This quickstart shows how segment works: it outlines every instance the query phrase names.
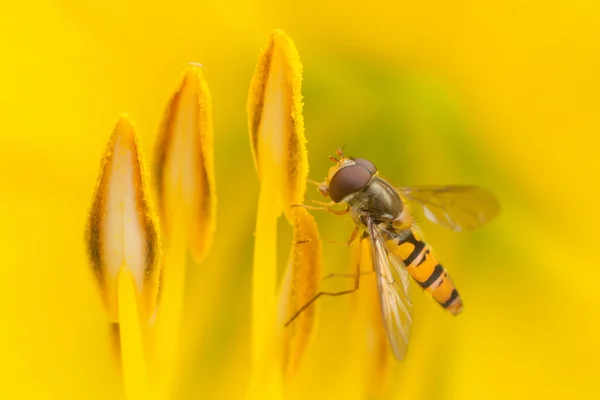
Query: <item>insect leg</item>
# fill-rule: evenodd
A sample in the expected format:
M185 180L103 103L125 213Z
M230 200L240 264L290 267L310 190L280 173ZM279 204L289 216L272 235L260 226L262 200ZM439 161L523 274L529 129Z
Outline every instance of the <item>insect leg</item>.
M314 303L318 299L322 296L339 296L352 293L359 289L361 272L360 269L360 256L356 263L356 269L354 275L354 288L347 290L336 292L327 292L323 291L319 292L311 299L296 311L288 321L283 325L286 327L290 325L301 313Z
M328 202L324 202L316 200L311 200L312 203L316 204L321 206L332 207L336 205L336 203L332 201Z
M359 231L359 227L357 226L355 226L354 230L353 230L349 239L346 245L348 248L354 240L355 240L357 236Z
M313 185L317 186L318 191L325 197L329 197L329 189L326 181L320 182L307 178L307 183L313 184Z
M294 243L299 244L303 244L311 242L315 240L319 240L338 245L345 247L350 247L350 246L357 236L359 231L359 227L355 227L349 239L346 243L343 243L335 241L328 239L311 239L299 240ZM352 276L354 276L353 273Z
M346 214L349 212L349 208L346 204L346 208L343 210L336 210L332 208L329 206L313 206L302 204L295 204L290 207L303 207L309 210L326 211L331 213L335 215L341 216Z
M326 280L335 277L354 278L355 278L356 274L354 273L349 273L345 274L339 273L331 273L327 275L325 275L322 279L322 280ZM373 273L376 270L372 269L374 270L366 271L361 271L360 274L361 276Z
M321 239L324 241L341 246L345 247L349 247L356 238L360 229L357 225L352 232L350 237L347 242L344 243L327 239Z
M314 185L318 187L324 183L322 182L321 182L308 178L307 179L307 183L313 184Z

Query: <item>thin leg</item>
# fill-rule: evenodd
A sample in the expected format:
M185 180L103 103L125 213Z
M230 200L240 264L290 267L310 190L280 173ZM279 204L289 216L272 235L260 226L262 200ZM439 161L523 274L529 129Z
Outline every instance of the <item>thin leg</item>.
M353 273L348 273L342 274L334 273L330 273L322 278L322 280L326 280L335 277L351 278L355 278L357 274ZM374 272L374 268L373 270L367 271L361 271L360 274L361 276L364 275L370 274Z
M355 227L349 239L346 243L335 241L328 239L318 238L320 239L311 239L299 240L294 243L298 244L303 244L311 242L315 240L318 240L326 242L345 247L349 247L356 238L358 236L359 228Z
M359 288L361 272L360 269L360 258L356 264L356 271L354 275L355 280L353 289L337 292L319 292L311 299L305 304L296 311L289 320L285 323L285 327L289 326L298 316L318 299L322 296L339 296L352 293L358 290Z
M322 182L321 182L308 178L307 179L307 183L313 184L314 185L318 187L324 183Z
M318 191L325 197L329 197L329 189L326 180L322 182L320 182L307 178L307 183L313 184L313 185L317 186Z
M329 208L331 207L326 207L326 210L331 213L338 216L342 216L346 214L350 211L350 209L347 205L346 208L342 210L336 210Z
M346 247L349 247L356 238L359 232L359 227L357 226L355 226L354 230L353 230L349 239L347 243L346 242Z
M349 211L349 207L345 207L347 208L343 210L335 210L329 207L325 206L313 206L302 204L295 204L291 206L294 207L303 207L309 210L326 211L331 213L335 215L341 216L347 214Z
M332 201L326 202L315 200L311 200L312 203L322 206L330 207L334 207L337 203L336 203Z
M316 204L320 206L331 207L329 206L334 206L335 204L333 201L327 202L320 201L311 199L310 201L314 204Z
M375 270L374 264L372 269L368 271L360 271L360 256L361 250L359 250L359 254L357 258L357 263L356 268L358 272L352 273L353 274L347 273L342 274L338 273L331 273L323 277L322 280L326 280L331 278L334 277L347 277L345 278L353 277L358 280L357 275L357 274L363 276L361 275L366 275L374 272ZM353 241L356 236L356 232L352 232L354 233L350 239L349 243Z

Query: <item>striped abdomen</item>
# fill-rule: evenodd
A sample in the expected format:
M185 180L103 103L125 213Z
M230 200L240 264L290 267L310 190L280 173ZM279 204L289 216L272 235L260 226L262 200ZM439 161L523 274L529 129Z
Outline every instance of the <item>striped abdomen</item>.
M407 271L418 284L430 294L443 307L447 310L456 315L462 311L463 306L461 298L446 270L438 261L432 253L430 246L416 237L412 231L411 231L406 238L391 240L388 244L393 253L404 262Z

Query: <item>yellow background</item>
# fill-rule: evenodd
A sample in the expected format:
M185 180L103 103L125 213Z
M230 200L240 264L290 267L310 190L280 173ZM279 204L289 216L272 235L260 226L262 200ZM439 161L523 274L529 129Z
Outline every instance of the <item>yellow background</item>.
M414 289L415 320L411 350L393 384L397 399L539 398L592 397L600 396L598 328L597 250L600 188L597 138L600 131L600 8L592 1L546 1L294 2L209 2L172 0L161 4L144 1L35 1L3 3L0 13L1 53L0 82L0 398L119 399L122 393L111 361L105 317L85 257L83 229L104 146L120 113L127 110L138 126L148 161L164 107L188 61L201 62L213 97L218 195L218 224L214 248L208 260L189 276L185 327L176 398L241 398L250 375L250 266L258 187L250 152L246 122L246 97L256 58L271 29L282 28L296 42L304 67L305 120L312 179L324 178L334 148L345 144L348 154L372 159L386 177L396 184L471 183L485 186L497 193L503 208L501 216L487 227L473 234L456 234L424 222L424 230L457 284L466 305L463 315L453 319L419 291ZM351 298L323 299L311 369L313 398L332 398L353 382L343 375L347 354L336 348L337 339L353 335L346 321L351 311ZM318 215L323 237L343 241L351 231L350 222L327 215ZM345 249L325 244L325 271L342 270L350 257ZM280 260L285 261L289 237L283 234ZM309 197L319 200L319 195L309 187Z

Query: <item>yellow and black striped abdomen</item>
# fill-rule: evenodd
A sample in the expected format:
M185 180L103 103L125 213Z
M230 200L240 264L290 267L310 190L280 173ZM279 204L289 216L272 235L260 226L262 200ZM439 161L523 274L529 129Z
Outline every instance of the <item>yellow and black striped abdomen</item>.
M407 271L418 284L430 294L443 307L447 310L456 315L462 311L463 306L461 298L446 270L438 261L433 254L429 245L415 236L414 232L410 231L403 239L394 239L389 241L388 245L391 251L405 264Z

